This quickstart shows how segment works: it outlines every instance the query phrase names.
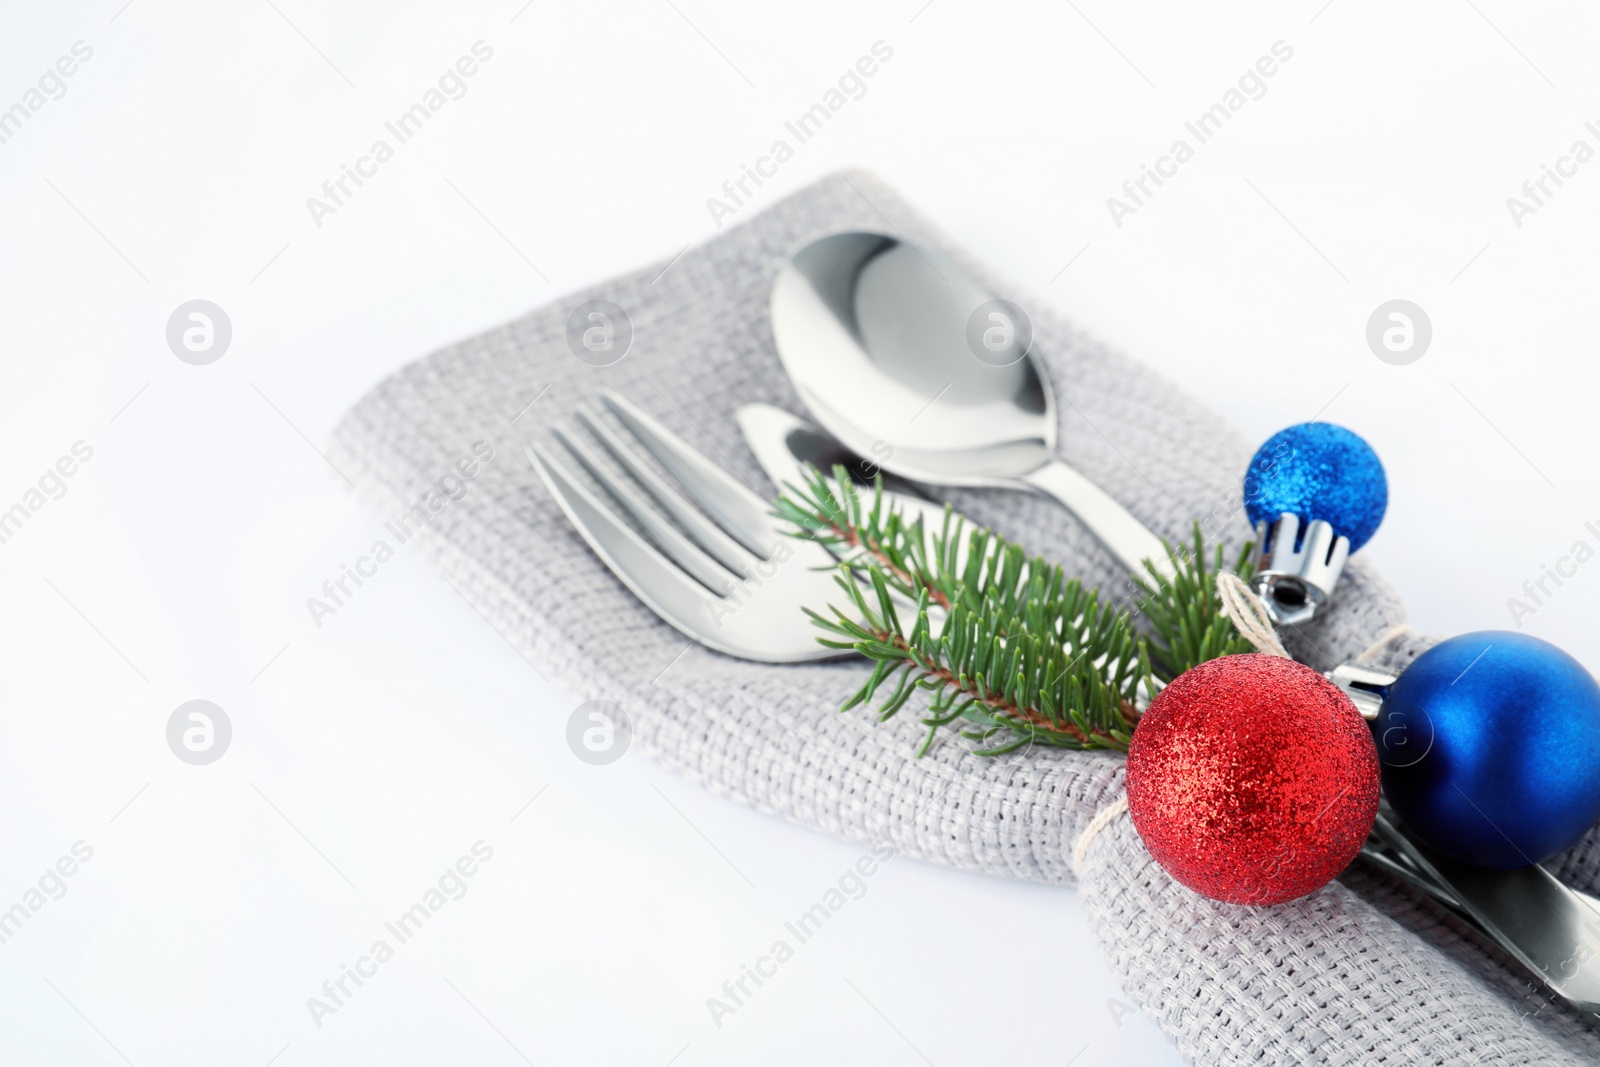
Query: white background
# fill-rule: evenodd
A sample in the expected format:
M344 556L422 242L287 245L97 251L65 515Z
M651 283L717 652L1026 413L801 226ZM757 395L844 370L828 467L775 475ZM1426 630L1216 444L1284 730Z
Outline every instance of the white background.
M842 165L871 167L985 259L1209 402L1255 440L1319 413L1367 436L1387 462L1393 494L1386 526L1366 551L1405 597L1419 629L1444 634L1512 625L1506 602L1597 522L1594 334L1600 161L1587 165L1518 228L1505 203L1600 118L1594 13L1572 3L1530 13L1504 1L1181 4L903 2L315 4L303 0L7 5L0 19L0 108L12 105L79 39L94 55L0 150L1 509L15 503L79 439L94 455L0 552L0 909L16 901L79 839L94 855L0 951L0 1058L9 1064L866 1063L1147 1064L1177 1060L1145 1015L1129 1014L1070 893L897 860L720 1029L704 1005L855 861L861 850L714 799L637 757L594 769L566 749L565 720L584 694L552 690L422 562L403 551L319 630L304 601L364 551L378 529L315 451L347 405L399 364L588 283L677 251L715 231L705 203L880 39L894 56L740 215ZM495 850L469 886L319 1029L305 1003L480 838ZM495 50L467 87L320 229L305 205L479 39ZM1115 226L1105 203L1281 39L1294 57L1147 205ZM1600 563L1588 563L1523 624L1592 664L1600 663ZM1371 310L1397 296L1419 303L1433 320L1433 347L1409 367L1380 363L1363 340ZM233 346L210 367L180 363L163 338L168 314L191 298L215 300L232 318ZM194 697L226 708L235 739L220 763L191 768L166 748L167 716Z

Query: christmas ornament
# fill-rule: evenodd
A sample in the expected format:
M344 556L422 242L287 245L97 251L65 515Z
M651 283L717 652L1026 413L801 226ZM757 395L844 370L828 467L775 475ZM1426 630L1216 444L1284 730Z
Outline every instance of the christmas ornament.
M1322 887L1355 858L1374 823L1379 797L1379 768L1369 728L1345 693L1314 670L1288 659L1260 654L1237 654L1203 663L1180 675L1155 698L1135 729L1127 761L1127 797L1134 825L1154 858L1181 883L1208 897L1236 904L1269 905L1296 899Z
M1579 662L1548 642L1514 632L1487 631L1454 637L1425 652L1388 686L1373 725L1382 771L1383 790L1397 814L1419 840L1449 857L1485 868L1514 868L1536 864L1577 841L1600 817L1600 686Z
M1254 455L1244 482L1244 500L1249 520L1256 529L1259 554L1257 589L1280 625L1308 622L1330 598L1349 555L1362 547L1377 530L1387 507L1388 489L1383 466L1369 444L1351 431L1329 423L1313 422L1291 426L1268 439Z

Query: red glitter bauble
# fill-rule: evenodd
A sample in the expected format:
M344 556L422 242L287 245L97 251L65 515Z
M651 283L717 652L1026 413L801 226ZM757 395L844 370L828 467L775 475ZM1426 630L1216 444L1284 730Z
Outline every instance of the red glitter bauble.
M1379 801L1379 764L1370 729L1348 697L1315 670L1282 657L1244 653L1206 662L1175 678L1154 700L1137 725L1129 749L1126 774L1129 809L1137 831L1156 861L1182 884L1207 897L1235 904L1270 905L1296 899L1325 885L1355 858L1373 825Z

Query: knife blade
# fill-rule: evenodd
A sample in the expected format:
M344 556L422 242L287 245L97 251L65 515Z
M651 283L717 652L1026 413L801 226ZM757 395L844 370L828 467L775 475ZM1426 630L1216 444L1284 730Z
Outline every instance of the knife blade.
M912 483L879 468L875 462L852 451L823 430L782 409L763 403L748 403L734 413L744 437L760 465L779 492L784 492L786 485L805 487L809 465L826 474L831 474L835 465L843 465L855 484L870 491L876 475L882 477L886 504L901 511L907 522L913 522L921 515L926 530L937 533L943 521L944 506Z

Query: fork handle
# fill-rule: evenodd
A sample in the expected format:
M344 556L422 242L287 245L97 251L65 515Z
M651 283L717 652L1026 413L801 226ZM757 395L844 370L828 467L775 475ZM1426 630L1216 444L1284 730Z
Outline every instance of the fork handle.
M1142 562L1148 558L1162 575L1173 576L1171 562L1161 540L1112 497L1075 469L1057 459L1022 477L1030 486L1051 497L1068 509L1130 573L1143 577L1148 574Z

